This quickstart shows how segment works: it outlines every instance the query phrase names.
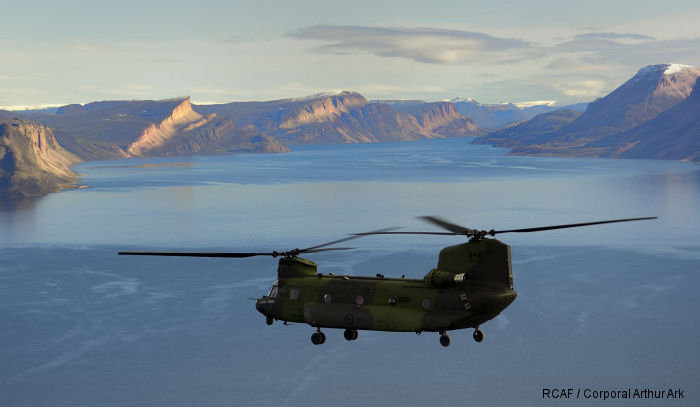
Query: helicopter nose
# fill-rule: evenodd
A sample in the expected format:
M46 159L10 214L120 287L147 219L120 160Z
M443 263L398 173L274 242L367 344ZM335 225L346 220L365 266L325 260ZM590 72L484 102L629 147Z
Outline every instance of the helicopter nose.
M262 298L256 300L256 309L261 313L265 315L265 309L267 308L267 304L266 301Z

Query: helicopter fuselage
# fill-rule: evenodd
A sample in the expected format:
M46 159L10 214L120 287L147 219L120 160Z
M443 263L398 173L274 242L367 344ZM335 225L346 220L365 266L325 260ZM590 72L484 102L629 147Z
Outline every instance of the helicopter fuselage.
M286 322L306 323L317 328L337 328L349 330L366 330L412 332L439 332L467 328L475 328L496 316L513 302L517 295L513 289L509 246L495 239L485 239L445 248L441 251L437 267L420 279L351 276L317 273L316 263L296 256L279 259L278 278L272 286L269 294L257 300L256 307L270 322L274 319Z
M405 332L436 332L467 328L475 328L496 316L516 298L517 294L514 290L480 284L442 288L429 287L423 279L409 279L320 275L316 277L306 277L276 280L269 294L257 300L256 307L264 316L287 322L306 323L314 327Z

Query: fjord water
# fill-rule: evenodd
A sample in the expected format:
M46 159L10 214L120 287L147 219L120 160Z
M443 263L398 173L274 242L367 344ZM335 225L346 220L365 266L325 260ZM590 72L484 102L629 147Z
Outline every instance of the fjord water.
M293 153L128 160L85 163L75 167L87 188L62 192L32 201L5 203L0 215L0 405L34 406L251 405L438 405L480 403L491 405L542 405L542 388L590 388L595 390L685 388L687 403L699 380L697 289L700 276L700 170L694 164L665 161L512 157L500 149L471 145L464 139L450 139L403 143L295 147ZM435 334L360 333L359 341L345 342L340 330L325 330L329 340L322 346L311 346L309 325L267 326L248 298L263 295L275 277L276 260L267 258L238 259L137 258L115 256L121 249L268 250L310 246L358 232L400 225L410 230L437 230L414 219L419 215L438 215L469 227L504 229L627 217L659 216L658 220L524 234L505 234L498 237L511 245L517 300L500 316L482 326L487 338L479 345L471 339L471 330L451 332L452 346L442 349ZM322 272L419 277L434 267L440 247L462 242L459 238L420 236L375 236L352 241L357 250L309 255ZM655 405L659 400L615 400L616 405ZM585 405L610 403L584 398L567 402Z

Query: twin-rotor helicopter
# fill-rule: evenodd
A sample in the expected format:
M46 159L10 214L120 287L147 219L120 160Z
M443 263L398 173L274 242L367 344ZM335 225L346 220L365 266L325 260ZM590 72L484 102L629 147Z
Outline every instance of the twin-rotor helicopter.
M398 231L394 228L354 234L345 238L306 248L279 252L144 252L122 251L119 255L137 255L242 258L257 256L279 257L277 279L272 285L268 294L256 300L256 309L265 316L268 326L275 321L305 323L316 329L311 336L311 342L315 345L323 344L327 339L321 328L344 329L344 338L349 341L358 340L358 332L362 330L402 332L438 332L441 346L448 347L451 341L448 331L473 328L473 340L483 342L484 334L480 326L498 315L514 301L517 295L514 289L510 250L508 245L494 238L497 234L534 232L621 222L656 219L656 217L630 218L507 230L480 230L467 228L433 216L423 216L422 219L445 230L444 232ZM298 256L302 254L351 249L344 247L327 247L364 236L390 234L450 235L468 237L467 242L443 248L439 254L437 266L420 279L386 277L380 273L375 276L360 276L324 274L318 272L317 263Z

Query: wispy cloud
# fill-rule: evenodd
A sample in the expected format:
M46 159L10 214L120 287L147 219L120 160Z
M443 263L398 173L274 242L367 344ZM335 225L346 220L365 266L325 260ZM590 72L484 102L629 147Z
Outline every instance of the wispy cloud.
M660 40L640 34L602 33L593 32L576 35L572 39L560 42L551 48L551 53L558 58L565 58L587 66L603 64L607 65L642 66L650 64L669 62L677 62L695 64L700 60L700 56L697 52L700 47L700 38L680 39L668 39ZM557 63L549 65L556 68Z
M398 57L411 59L417 62L439 64L461 64L473 62L481 62L485 59L503 61L524 59L523 52L531 53L535 50L531 43L519 39L495 37L484 33L433 28L393 28L331 25L313 25L288 34L292 37L305 40L316 40L328 43L317 47L318 51L338 53L365 52L384 57Z
M598 40L602 39L609 40L653 40L654 38L643 34L627 33L600 32L599 32L590 32L588 33L580 34L573 37L577 40Z

